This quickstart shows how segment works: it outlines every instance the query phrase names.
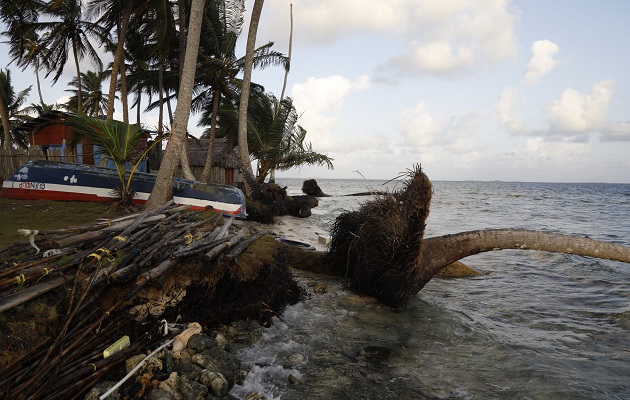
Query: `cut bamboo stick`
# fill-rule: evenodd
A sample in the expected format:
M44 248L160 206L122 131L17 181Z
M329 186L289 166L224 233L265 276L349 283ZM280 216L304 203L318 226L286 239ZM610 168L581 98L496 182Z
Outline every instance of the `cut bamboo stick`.
M63 285L68 279L62 276L58 276L40 283L36 284L18 292L12 294L0 300L0 312L2 312L12 308L34 298Z

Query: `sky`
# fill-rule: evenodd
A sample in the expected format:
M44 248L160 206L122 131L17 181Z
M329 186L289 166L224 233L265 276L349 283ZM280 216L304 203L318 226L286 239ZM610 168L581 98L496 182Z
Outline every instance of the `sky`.
M391 179L419 164L432 180L528 181L545 182L607 182L630 183L630 52L630 2L623 0L439 0L297 0L293 2L293 42L287 92L301 116L299 123L306 129L314 150L333 158L334 170L318 167L305 167L278 173L278 177L318 178ZM274 42L274 49L288 54L291 0L265 0L256 43ZM252 79L279 97L285 72L277 67L254 71ZM32 102L37 101L32 71L21 72L11 65L16 90L33 83ZM44 98L51 103L65 95L63 78L52 88L46 88ZM188 129L195 135L202 134L193 115ZM1 66L7 65L6 45L0 45ZM241 39L243 50L249 24L247 19ZM68 67L66 83L75 72ZM145 121L157 121L157 116L148 116ZM246 8L251 8L253 0L246 0Z

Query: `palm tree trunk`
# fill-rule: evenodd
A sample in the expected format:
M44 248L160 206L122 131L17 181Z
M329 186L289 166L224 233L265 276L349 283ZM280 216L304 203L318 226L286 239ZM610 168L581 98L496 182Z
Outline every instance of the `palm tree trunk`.
M186 45L186 34L185 36L186 28L185 24L186 18L186 9L184 0L177 0L179 17L179 33L180 31L179 39L180 57L179 61L178 74L180 83L183 73L183 66L185 57Z
M35 58L35 70L36 80L39 98L40 100L40 104L43 106L45 104L43 99L39 74L39 62L37 56Z
M124 44L132 8L132 1L126 1L124 11L122 22L119 28L118 35L118 41L113 62L108 95L107 114L107 119L109 120L113 119L115 95L118 75L120 68L121 62L124 63Z
M219 108L220 102L220 93L218 90L214 90L213 95L213 106L211 120L211 128L210 133L209 144L205 163L203 171L201 177L201 182L209 182L211 177L212 166L215 143L216 135L217 116Z
M255 0L253 6L248 35L246 50L239 111L238 135L239 151L239 158L243 172L253 177L253 173L249 153L247 138L247 109L249 100L251 79L255 46L257 31L262 11L264 0ZM248 186L244 185L247 191ZM251 196L251 193L246 194Z
M0 117L2 121L4 140L4 150L10 155L12 152L9 116L8 111L8 107L4 100L3 96L0 96Z
M170 200L172 196L174 172L180 161L180 152L186 137L187 127L190 114L190 110L199 46L205 0L192 0L190 19L186 52L179 94L171 136L168 142L165 156L157 176L155 185L146 205L147 209L156 208Z
M142 92L142 88L141 84L138 84L137 97L136 117L137 124L140 125L141 121L141 104Z
M586 238L530 230L512 229L498 229L496 230L479 230L425 239L422 243L423 248L421 257L419 261L416 285L417 292L434 276L443 268L452 263L468 256L494 250L509 249L535 250L578 255L630 263L630 247L612 244Z
M189 156L189 144L188 135L186 135L183 148L181 152L180 163L181 169L182 167L182 172L183 178L190 180L197 180L192 171L190 167Z
M292 52L293 26L292 4L290 4L290 32L288 50L288 54L287 56L290 64ZM281 104L285 94L288 78L289 69L285 70L283 85L280 97L278 103L278 107L275 112L279 111L280 104ZM271 168L270 175L269 183L275 183L275 168Z
M158 80L159 102L158 127L157 130L160 136L163 132L163 123L164 105L163 82L163 62L160 58L158 65Z
M78 87L77 96L77 109L78 113L82 113L82 81L81 77L80 68L77 49L75 41L72 42L76 70L77 72L77 89Z
M290 33L288 49L288 58L290 64L292 51L293 27L292 3L290 4ZM280 97L278 103L279 106L281 104L284 97L285 92L288 78L289 69L285 70L283 85Z
M128 92L126 72L126 68L124 60L119 67L121 83L121 97L123 117L123 122L129 123L129 115L128 96Z
M171 99L169 95L167 99L166 98L166 103L169 119L169 124L172 126L174 120L173 111L172 113Z

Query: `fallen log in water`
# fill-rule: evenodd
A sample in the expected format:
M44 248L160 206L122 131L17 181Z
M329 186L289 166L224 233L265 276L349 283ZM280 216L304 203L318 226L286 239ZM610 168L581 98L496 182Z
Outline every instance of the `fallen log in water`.
M418 166L410 172L405 187L399 192L385 195L363 205L360 209L343 213L337 218L331 231L332 237L329 260L332 266L327 269L345 278L350 289L376 297L385 304L395 308L404 307L411 296L415 294L441 270L454 262L471 255L493 250L508 249L526 249L565 253L620 261L630 263L630 248L584 238L527 230L484 230L424 239L425 220L428 216L432 191L431 183Z

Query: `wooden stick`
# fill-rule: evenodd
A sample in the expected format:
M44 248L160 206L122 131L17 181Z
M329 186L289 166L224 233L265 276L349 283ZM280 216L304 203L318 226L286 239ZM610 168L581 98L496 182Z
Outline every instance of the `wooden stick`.
M210 262L219 255L225 250L237 244L240 240L244 238L244 233L239 233L231 238L228 242L223 243L215 247L203 256L203 260L206 262Z
M39 296L64 284L68 280L62 276L58 276L27 288L18 292L11 294L0 301L0 312L3 312L27 301Z

